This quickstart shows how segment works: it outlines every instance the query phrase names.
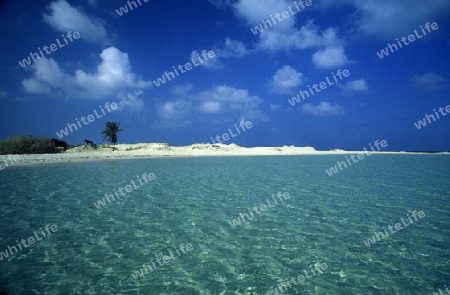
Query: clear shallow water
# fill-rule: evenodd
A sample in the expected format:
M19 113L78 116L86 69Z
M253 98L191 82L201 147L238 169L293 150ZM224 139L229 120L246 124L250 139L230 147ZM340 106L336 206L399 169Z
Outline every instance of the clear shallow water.
M15 240L26 239L47 224L57 224L58 231L0 262L0 286L9 294L264 294L279 284L301 274L316 262L327 263L328 269L290 288L283 294L431 294L450 282L450 155L373 155L330 177L324 172L345 156L329 156L173 158L103 161L8 168L0 172L0 214L2 221L0 232L0 251L17 244ZM145 172L154 172L156 179L99 210L92 204ZM384 227L397 223L413 210L425 212L425 217L369 247L362 242ZM182 244L193 244L193 250L137 280L131 274ZM234 228L228 223L253 206L262 204L280 191L290 193L290 198Z

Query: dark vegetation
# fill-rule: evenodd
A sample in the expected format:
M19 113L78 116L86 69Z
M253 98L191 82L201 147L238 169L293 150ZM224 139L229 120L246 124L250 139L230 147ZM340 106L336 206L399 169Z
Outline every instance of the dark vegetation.
M55 147L51 140L51 138L39 137L28 135L16 135L0 141L0 154L38 154L57 153L61 151L61 150Z
M49 154L62 152L70 148L81 146L82 145L75 145L77 146L67 144L67 142L52 138L41 137L29 135L15 135L0 141L0 155L17 154ZM120 123L112 122L107 122L105 125L105 129L102 131L103 139L108 141L114 145L113 150L115 149L115 145L117 141L117 132L123 131L120 127ZM85 147L98 148L98 147L94 142L88 139L84 139Z

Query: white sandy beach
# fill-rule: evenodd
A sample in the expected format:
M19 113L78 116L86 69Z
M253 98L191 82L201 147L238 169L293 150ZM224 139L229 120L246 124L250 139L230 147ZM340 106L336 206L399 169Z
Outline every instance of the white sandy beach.
M345 154L355 154L362 151L347 151L339 149L335 149L327 151L319 151L312 147L296 147L292 146L272 147L255 147L249 148L241 147L235 144L194 144L187 146L171 146L165 143L139 143L137 144L117 144L114 152L111 147L104 146L100 146L96 148L89 146L80 146L68 149L67 151L55 154L44 154L20 155L20 159L13 164L21 165L52 163L63 162L75 162L91 160L114 159L146 158L157 157L195 157L218 156L271 156L294 155L322 155ZM388 154L386 153L398 154L398 152L385 152L381 151L375 153Z

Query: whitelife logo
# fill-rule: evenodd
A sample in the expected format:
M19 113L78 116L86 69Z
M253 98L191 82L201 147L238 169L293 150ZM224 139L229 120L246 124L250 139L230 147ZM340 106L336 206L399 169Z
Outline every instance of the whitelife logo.
M37 53L30 52L29 56L28 58L18 62L20 66L24 68L29 65L31 65L31 59L35 62L45 56L39 46L38 48L39 52L40 52L41 56ZM65 44L61 44L59 39L56 39L56 42L60 48L61 48L69 44L66 39L65 37L67 37L71 42L75 41L71 38L78 39L80 38L80 33L76 30L72 35L72 31L69 31L66 36L62 35L64 40ZM44 46L43 49L46 53L48 55L57 50L58 48L56 44L52 44L48 47L49 46ZM51 51L47 51L49 47Z
M321 82L318 84L314 83L312 86L308 85L309 90L312 96L313 95L315 94L313 90L314 89L316 93L320 92L322 90L326 89L327 87L335 84L335 83L331 81L327 76L326 79L327 83L323 82ZM288 101L293 107L296 103L300 103L301 101L306 99L306 97L310 98L310 94L306 91L299 90L299 94L298 94L290 99L288 99ZM350 71L346 69L342 71L340 68L335 75L333 71L331 74L333 78L336 83L343 80L345 78L349 76L350 76ZM336 74L340 79L341 80L336 79ZM302 99L299 99L301 95ZM328 82L328 86L327 85Z
M383 227L385 235L381 232L375 232L375 236L371 236L373 237L363 241L366 246L369 247L373 244L380 241L380 235L382 240L388 237L389 237L388 231L387 231L385 227ZM425 217L425 213L422 211L413 211L411 215L412 215L416 222L418 221L417 216L421 219ZM395 230L393 230L393 228L390 224L388 227L389 231L390 229L391 234L395 233L403 228L401 224L399 223L394 224ZM405 223L405 219L401 218L401 223L402 221L404 227L406 227L414 223L413 222L413 221L409 215L408 213L407 215L410 222L411 223Z
M157 268L155 261L151 260L152 264L151 265L147 265L143 264L143 267L131 274L133 278L137 280L141 277L144 277L145 274L148 274L148 269L151 272L155 271ZM172 258L172 260L174 260L182 256L176 247L175 250L178 255L178 257L175 256L172 252L172 250L169 250L169 252L170 256L164 256L160 258L155 258L158 263L160 267L170 263ZM187 250L188 252L193 250L193 245L189 243L185 244L181 244L179 250L185 255ZM162 260L163 262L160 261Z
M202 64L208 60L208 56L210 58L214 58L215 54L213 50L208 51L208 54L205 49L202 52L203 61L201 57L197 54L198 61L201 62L197 64L194 59L195 58L191 58L191 60L195 67L196 67ZM157 78L157 81L153 80L153 83L158 87L162 84L166 84L166 79L167 77L167 82L175 78L175 74L173 72L169 71L169 72L165 71L163 76ZM183 70L183 65L179 64L177 68L182 72L180 73L185 73L190 70L192 69L192 64L188 62L184 65L185 70ZM174 65L173 67L174 71L177 77L179 74Z
M405 46L408 45L416 40L416 36L418 40L419 39L423 38L427 34L425 30L422 26L420 26L422 33L425 35L421 35L416 31L418 30L414 30L415 35L413 34L408 35L408 38L402 36L401 40ZM377 52L376 53L380 59L384 58L384 57L389 55L389 48L392 54L394 52L393 48L396 51L400 50L399 49L395 43L394 44L388 43L386 48L381 50ZM425 25L426 30L427 28L428 33L431 33L430 26L432 30L436 30L439 28L437 23L435 22L432 23L428 22ZM399 39L397 38L396 38L398 46L401 48L403 48L401 43ZM410 43L409 44L406 40L407 38Z
M272 23L273 21L273 25L278 24L272 15L270 15L272 22L269 20L262 20L260 25L250 29L253 34L256 35L261 32L268 28L267 24L271 27L272 27ZM287 10L282 12L281 14L276 12L275 16L278 20L280 22L288 18L292 15L296 14L302 10L300 8L295 1L294 3L295 7L297 8L297 12L294 12L291 7L292 6L288 6L289 10L289 13ZM307 0L305 1L301 0L297 3L304 9L312 5L312 0ZM280 18L280 14L282 17L284 18ZM290 16L289 14L290 11ZM264 29L263 27L264 24Z
M16 240L17 246L21 251L22 249L21 243L25 248L26 248L38 241L42 240L42 239L47 237L42 228L40 228L42 236L43 237L39 237L39 235L35 230L34 234L34 238L33 235L26 240L22 238L20 243L18 240ZM0 251L0 261L9 257L8 251L8 249L11 256L12 256L17 253L18 253L19 250L17 250L16 246L8 246L8 247L4 252ZM58 231L57 224L52 224L54 225L46 225L45 229L49 237L51 234L51 232L55 232ZM25 244L28 240L29 245ZM13 254L12 250L16 251Z
M135 1L127 1L128 7L127 8L127 5L124 6L119 8L116 12L119 16L121 16L126 13L128 13L128 8L129 7L131 12L135 7L136 8L138 7ZM138 5L141 6L143 4L138 0L136 1L140 4ZM141 0L145 3L149 1L150 0ZM134 7L134 8L132 6L133 3Z
M291 282L295 285L297 285L304 282L305 281L305 277L306 275L306 279L312 278L312 277L317 275L314 269L320 274L322 274L324 270L328 269L328 265L325 263L321 263L317 262L314 268L310 265L311 276L308 275L308 271L304 269L305 276L299 274L297 278L298 282L297 282L295 277L290 277L292 278L288 281L284 282L278 284L277 287L273 288L266 293L266 295L277 295L282 293L293 287L290 283Z
M338 168L338 166L341 171L345 168L347 168L347 164L345 162L341 162L337 161L335 166L325 170L326 173L330 176L339 172ZM370 142L369 144L373 152L372 153L368 153L367 149L364 147L365 154L361 152L357 154L357 155L358 160L357 161L354 154L353 154L349 157L352 159L353 163L357 163L358 161L359 160L361 160L365 158L365 156L370 156L375 151ZM383 149L384 148L388 146L388 144L386 140L380 140L382 141L376 140L374 144L375 147L377 147L377 151L380 151L380 145ZM346 155L345 157L347 160L348 165L350 166L352 165L350 161ZM341 167L343 166L344 168Z
M114 193L117 198L121 200L121 196L126 196L126 193L127 193L131 193L133 190L133 186L135 190L144 185L142 181L138 175L137 178L139 180L140 186L135 184L134 180L131 180L131 184L125 186L125 190L126 192L125 194L122 187L119 187L118 191L120 192L120 197L118 193L114 188ZM103 198L94 203L93 203L97 209L99 209L106 206L107 202L111 204L111 197L113 202L114 200L115 202L115 198L113 194L109 194L105 193L105 198ZM145 182L145 184L155 179L155 177L154 173L150 173L147 172L143 173L142 178Z
M67 123L68 128L67 126L65 129L61 129L60 132L56 132L57 135L60 139L64 137L69 135L69 129L71 133L75 130L78 130L77 126L73 123ZM84 124L85 126L95 121L95 119L94 115L90 114L86 117L82 116L80 119ZM118 109L118 107L117 103L113 102L113 103L106 102L104 106L107 110L109 114L112 110L114 110ZM104 116L97 114L97 110L93 110L93 111L96 116L96 118L100 118ZM82 126L78 120L78 118L75 118L79 128L80 128L81 130ZM104 110L100 104L100 107L103 114L103 115L107 115L106 114ZM87 118L88 122L85 122ZM73 126L74 130L72 128Z
M219 135L216 135L215 140L211 137L212 142L213 144L217 143L215 141L216 139L218 144L219 142L220 144L224 142L229 140L230 138L228 134L229 133L225 133L220 137ZM244 132L248 129L250 129L254 126L252 126L252 122L248 121L241 121L239 125L239 126L242 130L242 132ZM241 133L235 123L234 126L238 134L235 134L231 131L231 128L228 128L228 130L232 138L236 137L239 133L240 135ZM223 139L223 142L221 141L220 140L221 137ZM202 144L205 144L203 141ZM245 124L245 128L244 126Z
M234 229L237 225L241 225L241 220L242 218L242 223L246 222L245 217L249 220L253 220L254 216L253 212L249 209L249 212L251 216L251 219L248 214L244 213L243 215L241 212L237 219L233 219L232 221L228 221L228 222ZM258 215L265 211L269 208L275 207L278 203L273 194L271 199L275 202L272 205L268 199L266 199L267 206L264 204L260 204L259 206L255 206L254 205L253 209ZM278 200L279 198L280 203L283 203L283 200L287 200L291 197L289 192L278 192L277 194ZM259 208L262 211L258 211L258 208L259 207Z
M415 122L414 124L417 129L420 129L427 126L427 124L426 120L428 120L429 125L430 124L433 122L429 119L432 118L434 123L436 120L432 113L431 115L425 114L425 117L424 116L423 120L419 120L416 124ZM445 108L445 113L443 107L441 107L438 109L440 113L441 111L442 116L447 116L445 115L450 114L450 105L447 105ZM437 113L436 109L433 109L437 118L440 119L438 112Z

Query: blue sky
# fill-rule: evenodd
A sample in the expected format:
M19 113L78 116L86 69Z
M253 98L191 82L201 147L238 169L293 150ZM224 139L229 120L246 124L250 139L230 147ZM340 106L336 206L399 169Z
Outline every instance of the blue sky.
M450 4L447 0L403 1L313 0L311 5L254 35L251 29L278 13L295 9L294 1L276 0L250 0L140 1L141 5L120 15L115 11L128 4L125 0L102 0L10 1L0 2L0 123L0 139L17 134L53 137L70 123L104 109L107 113L63 137L70 144L81 144L85 138L101 143L101 131L106 121L120 122L124 132L119 133L118 143L167 142L176 145L209 142L243 120L252 122L253 127L225 143L235 142L247 146L311 146L324 150L336 148L360 150L377 140L388 140L387 150L450 150L450 116L443 116L419 129L413 125L436 109L450 105L450 26L448 17ZM180 64L184 65L204 50L214 52L216 56L157 87L153 81ZM350 71L349 76L293 106L287 101L309 87L329 79L340 69ZM382 58L376 54L398 38L414 34L415 29L422 37ZM45 46L56 44L57 38L62 45L23 67L18 63ZM438 24L438 28L424 35L420 29L428 22ZM68 31L80 33L80 38L64 43L62 35L67 36ZM108 113L104 107L107 102L117 102L118 109Z

